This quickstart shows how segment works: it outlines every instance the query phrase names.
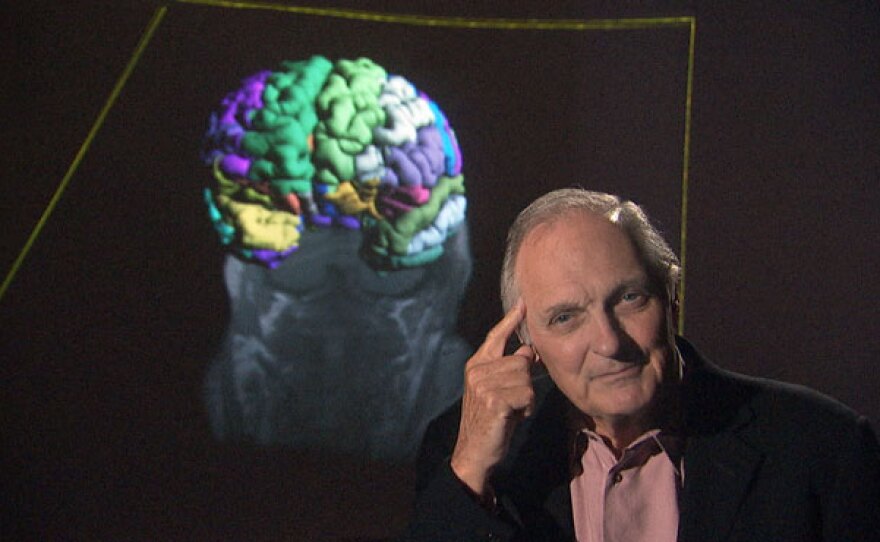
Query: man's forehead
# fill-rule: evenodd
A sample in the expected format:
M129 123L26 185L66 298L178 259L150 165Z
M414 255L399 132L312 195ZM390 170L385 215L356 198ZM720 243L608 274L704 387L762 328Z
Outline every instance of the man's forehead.
M563 248L565 243L573 243L578 245L587 246L594 244L617 243L624 242L632 246L632 242L622 228L603 215L585 209L575 209L565 211L560 215L552 217L533 227L526 235L520 248L520 252L526 247L533 248L559 245Z
M647 267L636 245L622 228L605 217L586 211L570 211L532 229L524 240L518 254L515 271L518 281L533 279L541 283L550 281L561 284L569 278L576 282L585 277L600 279L607 287L612 283L628 283L645 282L647 275ZM556 280L550 280L550 276L557 276ZM524 272L532 276L523 277Z

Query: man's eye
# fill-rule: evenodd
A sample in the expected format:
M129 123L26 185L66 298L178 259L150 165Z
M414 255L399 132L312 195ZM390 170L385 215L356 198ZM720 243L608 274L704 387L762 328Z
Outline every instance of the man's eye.
M550 321L550 325L558 325L563 324L571 320L572 316L570 313L563 313L553 316Z
M621 301L629 305L639 305L643 304L647 301L648 297L645 293L636 291L632 292L628 292L624 293L621 297Z

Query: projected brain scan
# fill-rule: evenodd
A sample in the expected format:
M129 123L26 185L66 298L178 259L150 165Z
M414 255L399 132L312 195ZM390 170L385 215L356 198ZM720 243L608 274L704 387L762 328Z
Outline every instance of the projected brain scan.
M207 407L214 434L221 440L240 440L391 460L411 459L428 422L457 398L461 388L461 371L471 348L455 332L457 313L471 271L462 158L453 130L438 105L403 76L393 75L369 58L335 60L316 55L306 60L283 62L277 70L264 70L245 78L239 87L226 95L211 116L201 153L211 180L202 192L211 222L227 252L224 274L230 302L230 320L223 346L208 370L205 387Z

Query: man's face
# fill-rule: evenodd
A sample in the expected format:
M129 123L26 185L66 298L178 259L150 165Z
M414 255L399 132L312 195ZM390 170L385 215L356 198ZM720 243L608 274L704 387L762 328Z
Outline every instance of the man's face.
M672 337L668 323L671 317L660 287L652 282L633 244L622 230L605 219L583 211L572 211L552 223L539 226L528 234L520 249L515 270L520 293L526 306L526 324L534 346L555 383L573 404L600 426L628 421L647 421L660 385L669 372L672 356Z

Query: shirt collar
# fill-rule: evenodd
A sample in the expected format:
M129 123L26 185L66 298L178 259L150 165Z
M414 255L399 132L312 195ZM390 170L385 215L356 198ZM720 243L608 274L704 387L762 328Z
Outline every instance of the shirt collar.
M678 382L660 391L666 395L660 399L665 403L658 421L658 427L648 430L625 448L632 449L648 439L654 439L661 450L667 454L673 465L677 466L681 464L685 445L685 440L682 430L682 414L680 410L680 385L683 379L686 365L677 344L672 344L673 362L677 370ZM569 469L572 479L583 472L581 459L589 444L590 438L601 439L599 435L584 425L586 416L571 404L569 420L570 433L569 460Z

